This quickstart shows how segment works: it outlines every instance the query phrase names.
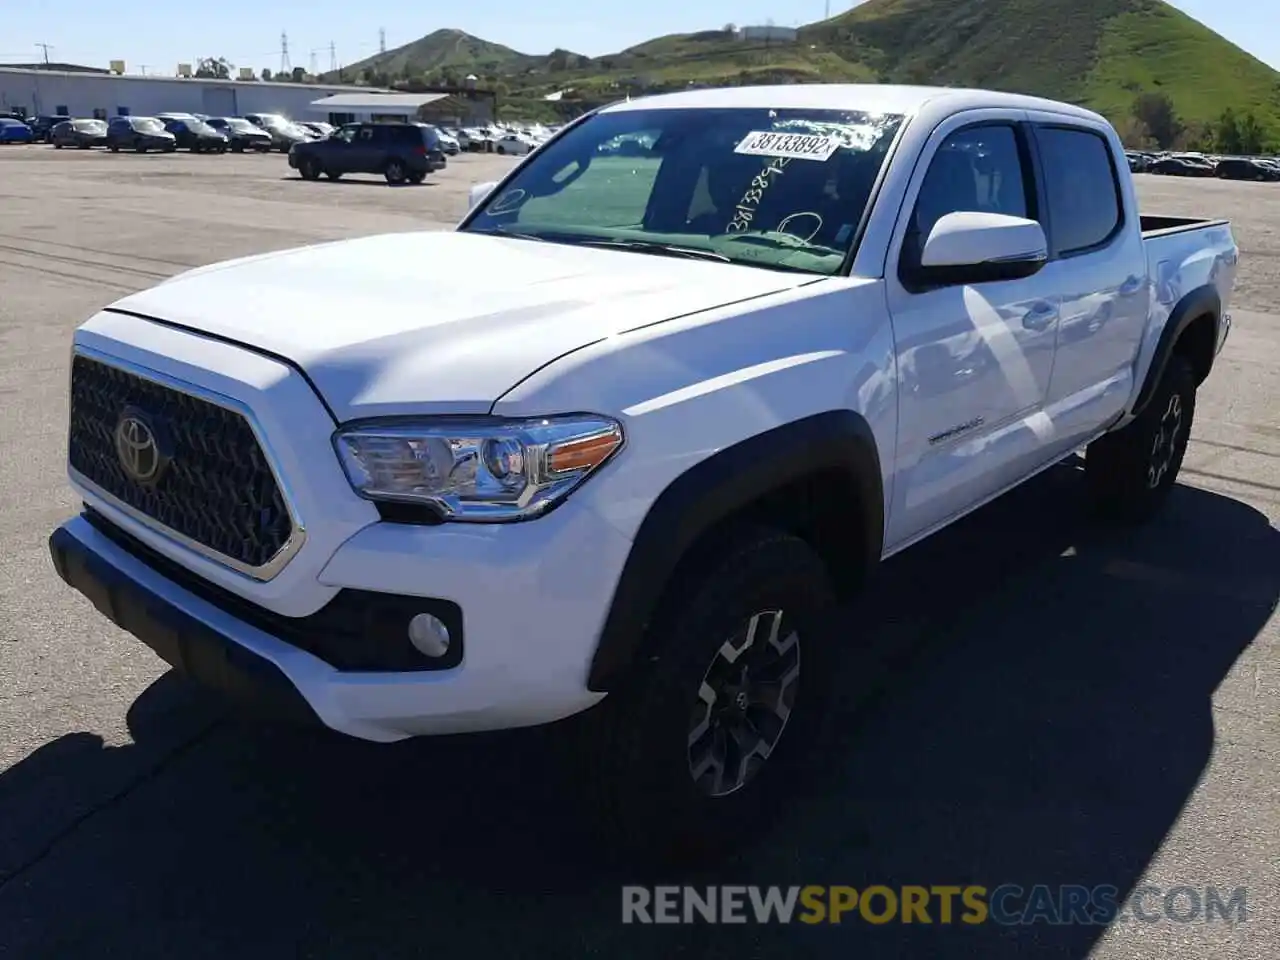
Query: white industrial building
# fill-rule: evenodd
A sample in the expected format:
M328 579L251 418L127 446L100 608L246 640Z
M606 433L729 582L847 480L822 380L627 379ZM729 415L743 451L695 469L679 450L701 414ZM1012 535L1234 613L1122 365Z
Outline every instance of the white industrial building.
M119 115L149 116L164 112L185 112L221 116L240 116L253 113L279 113L299 120L327 118L323 110L311 107L319 99L340 94L357 94L364 102L380 94L391 95L381 89L344 85L146 76L109 73L65 72L56 70L0 68L0 115L7 115L18 109L29 116L56 115L107 118Z

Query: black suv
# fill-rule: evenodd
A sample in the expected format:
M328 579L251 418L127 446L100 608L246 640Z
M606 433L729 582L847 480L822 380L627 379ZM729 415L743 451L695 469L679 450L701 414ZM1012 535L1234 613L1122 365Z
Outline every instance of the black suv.
M159 119L147 117L123 116L113 118L107 126L107 145L112 152L117 152L121 149L131 149L143 154L149 150L158 150L171 153L177 149L176 139L172 133L167 132Z
M335 180L348 173L383 174L389 184L421 183L428 173L444 168L447 162L435 130L428 125L416 123L351 123L341 127L325 139L294 145L289 154L289 166L298 170L304 179L315 180L324 175Z
M207 152L224 153L228 149L229 138L221 131L217 130L201 120L195 119L167 118L163 120L164 129L174 135L177 147L195 153Z

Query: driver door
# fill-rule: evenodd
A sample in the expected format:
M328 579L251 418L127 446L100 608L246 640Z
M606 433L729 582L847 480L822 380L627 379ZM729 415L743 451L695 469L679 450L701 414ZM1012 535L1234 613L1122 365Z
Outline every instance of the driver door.
M930 230L943 215L956 212L993 212L1040 221L1041 208L1027 128L1020 113L984 111L954 118L934 132L908 191L904 217L896 228L885 270L888 305L894 329L899 377L899 433L887 543L890 550L900 548L999 493L1034 469L1043 446L1043 408L1054 363L1060 301L1049 270L1024 279L920 288L910 279Z

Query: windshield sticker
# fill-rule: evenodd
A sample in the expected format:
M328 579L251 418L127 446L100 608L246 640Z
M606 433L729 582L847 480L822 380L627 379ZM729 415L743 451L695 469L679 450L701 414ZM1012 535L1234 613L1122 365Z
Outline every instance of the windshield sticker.
M790 162L790 158L783 157L772 160L761 173L754 177L747 191L734 209L733 217L727 228L727 232L742 232L750 229L755 210L769 186Z
M783 133L772 131L752 131L735 147L735 154L822 161L828 160L840 146L839 140L832 136Z

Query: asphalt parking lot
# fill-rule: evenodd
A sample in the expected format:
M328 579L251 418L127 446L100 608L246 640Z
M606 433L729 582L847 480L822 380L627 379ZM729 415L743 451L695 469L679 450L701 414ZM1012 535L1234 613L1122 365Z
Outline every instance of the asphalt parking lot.
M767 840L714 871L668 882L767 884L1113 884L1124 895L1140 886L1247 889L1247 922L1129 922L1098 926L984 926L638 927L619 924L622 871L595 865L578 847L536 734L375 746L232 718L60 583L46 554L47 533L77 508L63 477L68 340L74 327L108 302L184 269L234 256L355 235L446 226L463 214L467 187L509 167L510 159L463 155L423 185L391 188L378 178L303 183L280 156L113 156L31 146L0 149L0 625L0 955L19 957L589 957L1015 958L1274 958L1280 955L1280 395L1280 186L1139 177L1149 212L1232 217L1243 252L1232 339L1200 398L1193 444L1169 511L1152 527L1122 535L1097 530L1081 514L1079 472L1065 465L887 565L875 596L848 624L880 653L875 677L841 677L849 696L833 726L844 734L823 749L824 788L800 797Z

